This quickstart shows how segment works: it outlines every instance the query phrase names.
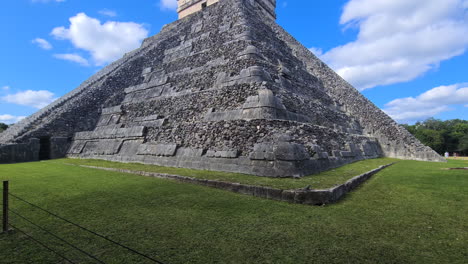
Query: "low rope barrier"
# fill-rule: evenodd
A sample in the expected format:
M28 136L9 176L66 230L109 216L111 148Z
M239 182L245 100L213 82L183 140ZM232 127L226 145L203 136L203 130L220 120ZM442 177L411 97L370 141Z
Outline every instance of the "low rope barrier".
M48 234L59 240L78 251L84 254L100 263L105 264L107 264L105 262L99 259L93 255L85 251L62 238L56 235L44 228L36 224L27 218L18 213L13 210L10 209L10 213L11 212L15 215L21 218L27 222L31 224Z
M43 247L59 256L63 259L70 263L75 264L77 264L61 254L47 246L47 245L38 240L32 236L28 234L27 233L16 226L11 224L8 224L14 229L19 231L25 235L30 239L34 241Z
M156 259L129 247L124 245L105 236L82 226L64 218L50 211L32 203L18 196L11 193L7 193L11 196L31 206L49 214L59 219L76 227L94 235L106 240L131 252L135 254L145 258L159 264L164 264L163 262ZM46 232L79 251L83 253L92 258L100 263L105 263L94 256L74 246L62 239L39 226L35 224L31 221L11 210L10 210L13 214L17 215L32 224ZM33 240L37 242L37 240L32 238L33 237L27 236L33 239ZM12 225L9 225L16 229L18 229ZM71 263L73 263L65 258L63 258ZM42 246L47 247L42 244Z

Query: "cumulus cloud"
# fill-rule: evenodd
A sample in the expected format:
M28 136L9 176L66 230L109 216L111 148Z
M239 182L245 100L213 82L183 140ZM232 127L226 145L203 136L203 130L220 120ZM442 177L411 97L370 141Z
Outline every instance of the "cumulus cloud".
M9 124L15 123L25 118L25 116L15 116L7 114L0 114L0 122L4 123Z
M319 48L317 48L313 47L308 49L315 55L319 57L323 55L323 50Z
M57 99L52 92L45 90L34 91L32 90L28 90L26 91L22 91L14 94L10 94L2 97L0 99L3 101L10 103L27 106L33 107L38 109L42 108L46 106L52 102Z
M140 24L132 22L122 22L108 21L103 24L97 19L88 16L84 13L80 13L75 16L70 18L70 24L69 28L61 27L54 28L51 34L58 39L65 40L69 40L76 48L84 50L90 53L94 64L99 66L113 61L119 58L126 53L139 47L141 43L148 35L148 31Z
M107 9L102 9L104 10L100 10L99 13L99 14L110 17L116 17L117 15L117 13L115 11Z
M88 60L77 54L54 54L54 57L60 59L69 61L77 63L83 66L89 66L89 64Z
M0 115L0 122L8 121L14 119L15 117L11 115L7 114L3 114L5 115Z
M160 3L160 4L163 9L167 9L176 10L178 6L177 0L161 0Z
M345 28L356 27L360 31L355 41L334 48L320 56L345 79L361 90L367 89L380 85L386 85L413 80L431 69L437 68L440 62L464 53L468 46L468 6L466 0L398 0L386 1L364 0L351 0L345 5L340 22Z
M427 91L416 97L410 97L397 99L390 102L385 105L384 111L397 121L404 122L410 122L425 119L436 115L440 113L452 110L454 106L468 104L468 84L453 84L455 85L444 86L440 86Z
M32 39L32 43L36 44L41 48L45 50L51 50L53 48L51 44L46 40L41 38L37 38L33 40Z

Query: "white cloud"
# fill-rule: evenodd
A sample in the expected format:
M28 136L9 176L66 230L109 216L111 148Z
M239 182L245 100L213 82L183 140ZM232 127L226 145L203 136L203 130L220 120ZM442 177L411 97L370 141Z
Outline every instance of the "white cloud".
M320 56L344 78L361 90L367 89L380 85L386 85L413 80L431 69L437 68L440 62L464 53L468 46L468 21L467 10L467 0L401 0L383 1L367 0L350 0L346 5L342 14L340 23L346 27L357 27L359 31L358 38L354 41L337 47Z
M8 86L3 86L1 89L1 90L6 91L10 90L10 87Z
M77 63L83 66L89 66L89 64L88 60L77 54L54 54L54 57L60 59L69 61Z
M397 99L390 102L385 105L384 111L397 121L404 122L410 122L424 119L430 117L432 117L442 112L451 111L453 106L468 104L468 84L455 84L453 85L437 87L423 93L416 97L410 97Z
M20 105L29 106L40 109L46 106L55 100L56 100L53 93L49 91L43 90L36 91L30 90L19 92L19 93L7 95L0 98L3 101Z
M309 49L312 53L318 57L322 56L323 54L323 50L319 48L311 47L313 48L309 48Z
M51 50L53 48L51 44L46 40L41 38L37 38L33 40L32 39L32 43L36 44L41 48L45 50Z
M5 115L0 115L0 120L1 122L8 121L14 119L15 119L15 117L11 115L7 114L3 114Z
M7 114L0 114L0 122L4 123L9 124L15 123L27 117L23 116L15 116Z
M70 40L76 48L88 51L91 55L95 64L100 65L116 60L126 53L137 48L141 45L142 40L148 36L148 31L140 24L129 22L122 22L108 21L103 24L97 19L89 17L84 13L80 13L69 19L71 24L69 28L61 27L54 28L51 34L58 39L66 40Z
M111 10L107 9L102 9L104 10L100 10L99 13L99 14L110 17L116 17L117 15L116 11Z
M161 0L160 3L160 4L163 9L167 9L176 10L178 6L177 0Z

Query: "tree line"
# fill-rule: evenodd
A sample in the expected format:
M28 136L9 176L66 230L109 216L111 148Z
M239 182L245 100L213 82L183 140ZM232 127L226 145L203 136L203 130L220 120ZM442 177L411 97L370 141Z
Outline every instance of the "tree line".
M464 120L456 119L444 121L432 118L431 118L421 122L417 122L416 124L412 125L405 124L404 127L424 144L430 147L443 156L444 152L449 152L451 156L454 153L464 156L468 156L468 120Z
M1 123L0 124L0 133L7 129L9 126L7 124Z

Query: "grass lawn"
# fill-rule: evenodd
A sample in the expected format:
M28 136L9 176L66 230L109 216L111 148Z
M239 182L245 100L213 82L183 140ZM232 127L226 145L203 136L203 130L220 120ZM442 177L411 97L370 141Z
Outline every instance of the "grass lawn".
M62 161L54 161L5 165L0 165L0 179L10 179L11 192L87 227L168 263L466 263L468 256L468 172L460 170L443 170L448 167L468 167L468 161L451 160L447 163L434 163L411 161L401 161L377 174L360 188L349 194L338 204L320 207L291 204L247 196L210 188L167 180L65 165ZM150 263L141 258L50 217L12 198L11 203L13 209L97 256L107 263ZM0 263L65 263L52 253L48 252L17 231L9 235L0 235ZM95 263L54 240L12 214L11 222L78 263Z
M85 159L62 159L55 161L60 163L69 164L82 165L121 169L171 174L211 180L217 180L259 186L266 186L285 190L303 188L310 185L312 189L324 189L333 187L337 185L342 184L353 177L387 164L398 161L397 159L385 158L373 159L356 162L340 168L334 169L318 174L297 179L291 178L281 178L259 177L250 175L234 173L209 171L164 167L151 165L147 165L135 163L120 163L101 160Z

